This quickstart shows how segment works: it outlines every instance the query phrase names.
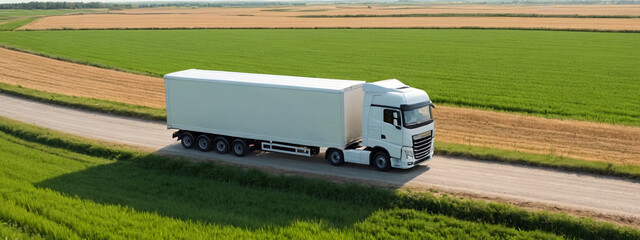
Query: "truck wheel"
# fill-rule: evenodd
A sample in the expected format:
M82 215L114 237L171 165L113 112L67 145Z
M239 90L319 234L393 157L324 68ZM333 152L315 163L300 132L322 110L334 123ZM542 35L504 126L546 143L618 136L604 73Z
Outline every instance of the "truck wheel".
M221 154L225 154L228 153L230 149L228 140L224 137L216 137L214 141L216 153L217 152Z
M206 152L210 150L211 148L211 143L210 138L206 135L203 134L198 137L196 141L198 149L201 151Z
M388 154L382 151L377 151L379 152L376 152L373 159L373 163L376 169L380 171L387 171L391 169L391 163L390 158Z
M183 133L181 137L181 143L184 149L189 149L193 148L195 141L195 140L192 134L188 132L184 133Z
M244 157L248 152L249 148L245 141L241 139L237 139L233 141L231 145L232 149L234 155L238 157Z
M327 150L326 155L327 160L334 166L339 166L344 164L344 156L342 151L338 149L332 148L331 148Z

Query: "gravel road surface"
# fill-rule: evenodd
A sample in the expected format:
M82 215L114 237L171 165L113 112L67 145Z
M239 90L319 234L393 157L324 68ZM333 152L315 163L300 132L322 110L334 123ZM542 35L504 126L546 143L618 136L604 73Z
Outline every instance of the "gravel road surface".
M323 159L323 154L317 157L307 158L275 153L254 152L243 158L237 158L230 154L222 155L212 152L203 153L196 150L185 150L171 136L173 130L168 130L163 123L107 115L36 102L6 95L0 94L0 115L12 119L84 137L140 147L163 154L179 155L202 159L275 169L302 174L306 173L359 181L374 181L395 186L434 188L445 190L532 203L629 218L640 218L640 181L634 181L577 173L548 170L516 165L437 156L425 165L408 170L393 170L389 172L379 172L368 166L353 165L347 164L340 167L333 167Z

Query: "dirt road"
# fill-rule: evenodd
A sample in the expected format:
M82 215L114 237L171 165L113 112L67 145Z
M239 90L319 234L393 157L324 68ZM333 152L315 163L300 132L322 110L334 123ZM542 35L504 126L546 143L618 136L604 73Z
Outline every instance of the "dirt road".
M640 144L628 144L640 141L640 128L580 121L560 120L462 108L439 106L435 110L435 118L439 125L438 136L441 141L466 145L479 146L539 154L550 154L587 160L640 165ZM120 102L157 108L165 108L164 84L162 79L87 66L60 61L25 53L0 48L0 82L21 86L32 89L74 96L103 99Z
M445 157L436 157L425 166L420 166L410 170L395 170L388 172L378 172L367 166L346 165L341 167L334 167L323 160L322 156L312 158L296 157L272 153L252 153L244 158L238 158L231 155L222 155L211 152L204 153L196 150L184 150L171 136L171 131L162 123L98 114L25 100L0 94L0 115L13 119L80 136L140 147L163 154L179 155L197 158L296 173L322 175L328 178L350 179L354 181L377 182L395 187L408 186L418 188L437 188L442 190L502 199L511 202L529 203L600 214L624 218L635 223L640 223L640 186L640 182L604 177L539 169L508 164L492 163Z

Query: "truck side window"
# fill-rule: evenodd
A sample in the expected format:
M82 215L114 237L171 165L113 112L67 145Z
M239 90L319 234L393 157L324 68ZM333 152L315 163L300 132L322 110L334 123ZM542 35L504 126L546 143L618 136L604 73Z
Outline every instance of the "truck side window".
M386 123L393 125L394 123L394 117L393 113L395 112L394 110L386 109L384 109L383 116L383 121Z

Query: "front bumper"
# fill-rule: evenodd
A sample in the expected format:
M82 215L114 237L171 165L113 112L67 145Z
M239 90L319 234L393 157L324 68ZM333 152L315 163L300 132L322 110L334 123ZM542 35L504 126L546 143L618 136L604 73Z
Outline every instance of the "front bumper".
M399 159L392 159L392 167L396 168L405 169L413 168L414 167L422 164L429 161L433 158L433 149L431 149L429 156L425 158L420 160L416 160L413 156L407 155L407 152L413 152L413 148L409 147L403 147L402 150L401 158ZM433 148L433 146L430 147Z

